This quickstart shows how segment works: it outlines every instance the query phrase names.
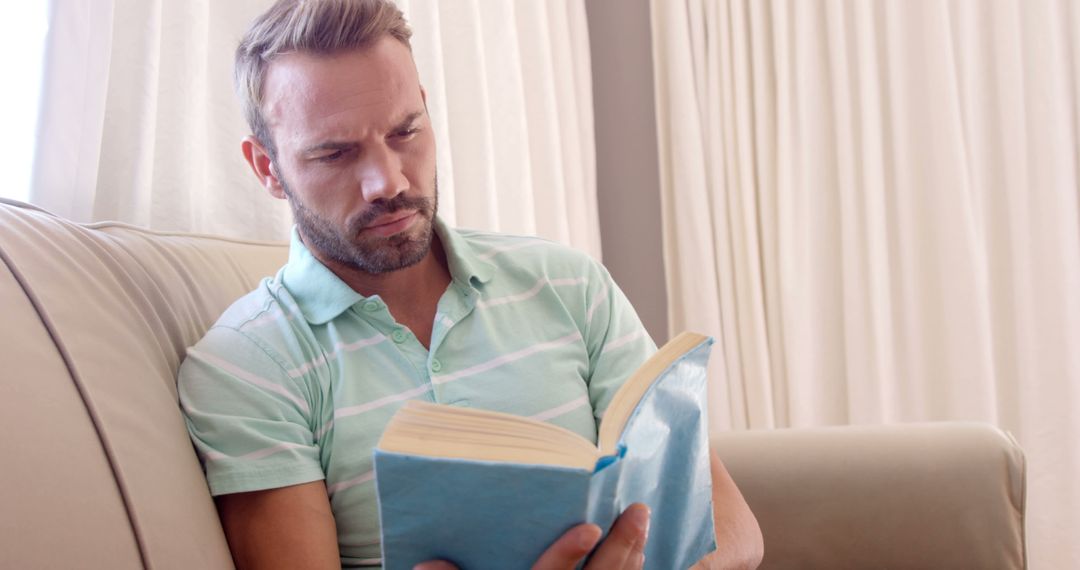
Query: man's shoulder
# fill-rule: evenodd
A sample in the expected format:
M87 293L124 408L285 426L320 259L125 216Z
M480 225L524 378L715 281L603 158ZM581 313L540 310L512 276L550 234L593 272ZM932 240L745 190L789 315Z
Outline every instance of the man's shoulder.
M232 303L196 343L187 349L187 357L179 375L182 382L201 375L198 368L187 366L193 355L220 367L236 367L250 373L264 374L269 378L275 378L280 372L290 370L318 355L318 342L295 301L281 282L279 276L263 279L256 288Z
M288 311L283 305L288 305L288 300L281 297L287 296L287 292L277 278L266 277L260 282L257 287L232 303L219 317L215 323L214 327L225 327L239 330L251 328L258 325L261 321L274 320Z
M587 253L578 249L541 237L467 229L454 229L470 245L474 254L478 259L492 263L501 268L516 267L528 271L536 272L579 270L584 267L599 266L598 262Z
M215 345L223 339L246 337L248 341L286 353L293 351L299 325L306 322L298 305L281 281L279 272L278 276L264 278L256 288L235 301L223 312L199 344L205 346L212 336L216 339Z

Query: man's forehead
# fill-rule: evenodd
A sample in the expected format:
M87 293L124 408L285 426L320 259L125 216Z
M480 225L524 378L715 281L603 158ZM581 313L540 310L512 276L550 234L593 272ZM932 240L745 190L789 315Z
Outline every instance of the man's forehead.
M279 56L269 67L264 87L263 112L270 126L300 122L312 127L324 124L334 125L345 119L362 120L367 123L384 122L386 127L402 120L418 106L422 106L415 67L407 48L389 37L368 48L328 56L303 53L292 53Z

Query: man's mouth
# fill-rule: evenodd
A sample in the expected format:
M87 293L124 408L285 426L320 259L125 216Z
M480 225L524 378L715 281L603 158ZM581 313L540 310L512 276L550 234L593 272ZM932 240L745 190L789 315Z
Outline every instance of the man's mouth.
M388 237L406 230L410 227L415 220L418 214L417 210L409 210L396 212L377 218L363 229L361 233L382 237Z

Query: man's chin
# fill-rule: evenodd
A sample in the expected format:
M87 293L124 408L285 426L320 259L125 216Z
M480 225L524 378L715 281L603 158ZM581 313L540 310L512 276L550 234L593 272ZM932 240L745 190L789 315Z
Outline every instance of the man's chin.
M408 229L386 237L377 237L365 236L363 231L354 242L352 265L366 272L374 274L383 274L407 268L417 264L428 255L433 239L433 225L428 218L419 214Z
M430 251L430 247L424 247L411 241L410 246L416 246L416 249L398 249L390 253L385 250L374 252L368 252L357 257L356 261L353 265L358 269L371 274L385 274L409 268L421 262Z

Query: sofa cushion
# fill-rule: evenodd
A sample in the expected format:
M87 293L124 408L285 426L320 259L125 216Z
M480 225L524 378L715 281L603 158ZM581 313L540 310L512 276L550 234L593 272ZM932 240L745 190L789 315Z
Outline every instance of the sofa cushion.
M30 422L2 432L3 450L6 462L43 462L39 465L0 470L5 505L19 504L17 522L3 518L5 527L17 524L26 536L46 537L53 552L42 552L39 542L5 544L4 567L53 567L44 560L62 560L80 567L230 568L231 558L177 405L175 376L187 346L193 345L226 307L286 261L287 245L155 232L120 224L78 225L23 205L0 203L0 255L9 272L0 283L5 337L19 340L0 346L4 363L19 363L3 380L4 411L19 410L4 419L4 424ZM29 441L48 442L42 449L30 451ZM34 492L27 492L27 477L34 476ZM101 547L88 550L86 544L101 539ZM65 517L64 525L55 526L57 516ZM136 558L124 555L134 545Z
M0 536L5 537L0 553L0 568L55 568L72 566L74 560L89 560L102 567L131 568L140 565L139 553L112 471L74 384L47 331L12 273L4 266L0 268L0 301L4 326L0 327L0 352L4 368L0 385L0 457L4 457L0 478L3 499L0 514Z

